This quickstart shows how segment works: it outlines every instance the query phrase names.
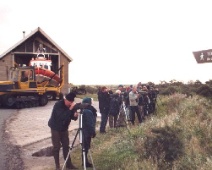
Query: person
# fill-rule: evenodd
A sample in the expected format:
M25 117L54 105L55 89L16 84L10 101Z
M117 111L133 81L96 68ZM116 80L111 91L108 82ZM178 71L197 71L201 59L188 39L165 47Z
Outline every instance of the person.
M112 91L111 91L105 86L104 85L98 93L99 108L101 115L100 131L100 133L106 133L106 127L108 119L109 114L110 100L110 94L112 94Z
M49 118L48 125L51 130L51 136L53 147L53 154L56 167L56 170L60 170L59 153L61 145L62 145L64 159L66 160L67 156L69 152L69 137L68 128L72 119L76 121L78 118L78 113L76 112L74 98L75 100L76 95L74 93L70 93L66 95L64 99L57 101L53 107L53 108L50 119ZM72 163L70 156L67 160L66 164L66 168L67 170L72 169L77 169Z
M138 101L138 105L139 111L141 114L142 119L144 120L145 116L144 118L144 107L143 102L144 104L145 94L147 92L143 91L143 86L140 81L137 86L137 92L141 93L140 94Z
M117 119L118 117L119 111L121 104L122 100L121 99L121 95L120 97L121 92L120 90L116 90L115 94L113 95L112 96L110 102L109 117L109 127L111 128L115 128L116 126Z
M137 91L137 86L133 86L132 90L129 94L129 101L131 113L131 121L133 126L135 122L135 113L137 113L137 115L139 123L143 122L142 121L141 114L138 107L138 101L140 96L139 95Z
M45 47L44 49L43 44L39 44L39 46L37 50L37 53L45 53Z
M149 103L150 105L149 91L147 87L147 86L144 85L142 89L143 92L145 92L143 95L142 103L143 107L143 113L144 119L149 113Z
M84 139L83 142L84 142L85 156L86 167L93 167L93 166L88 160L88 152L90 148L91 144L91 139L95 137L96 135L96 123L97 111L92 105L92 99L88 97L87 97L82 100L83 105L84 104L88 104L89 105L85 107L82 112L82 130ZM83 154L82 156L82 163L83 161Z
M122 99L125 103L126 107L130 106L129 105L129 93L131 90L127 88L123 88L125 87L121 84L118 86L118 90L120 90L122 95ZM131 88L132 90L132 87Z
M140 91L141 91L143 86L141 82L140 81L137 85L137 90Z
M149 113L154 113L156 109L156 102L158 93L158 89L157 91L154 87L150 87L149 89L149 93L148 94L150 103L149 104Z
M118 86L118 90L120 90L122 92L126 91L124 90L124 86L121 84L119 85Z
M142 87L142 83L140 82L138 82L137 87L137 89L141 89Z

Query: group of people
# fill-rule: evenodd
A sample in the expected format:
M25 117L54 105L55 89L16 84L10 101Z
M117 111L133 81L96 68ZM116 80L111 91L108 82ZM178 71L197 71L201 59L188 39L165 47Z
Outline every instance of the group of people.
M125 89L123 85L119 85L117 89L114 93L109 89L105 86L101 87L101 88L98 92L99 109L100 109L101 116L100 133L106 133L106 128L107 122L109 119L109 127L112 128L126 125L126 121L130 121L132 125L135 125L135 120L136 120L135 116L137 115L138 121L140 123L142 123L146 116L155 111L156 107L156 101L158 93L158 89L155 89L152 87L139 83L136 85L131 85Z
M73 100L75 100L76 94L72 92L68 93L70 94L65 95L64 99L57 101L54 106L49 120L48 125L51 130L51 136L53 148L53 153L56 169L56 170L60 170L59 152L62 145L63 152L63 156L66 161L66 170L73 169L77 169L73 164L69 155L69 134L68 129L72 119L73 120L76 121L79 116L78 110L80 110L82 115L82 126L83 142L82 146L85 152L84 156L82 152L82 165L88 167L93 167L92 163L88 162L88 152L90 148L91 143L91 139L96 136L96 124L97 110L92 105L92 98L87 97L82 100L82 103L77 103ZM135 112L137 115L139 123L143 123L144 117L155 110L156 98L158 93L151 93L152 89L148 88L143 85L139 84L134 86L130 86L125 89L123 85L119 85L115 92L109 89L105 86L101 87L101 88L98 92L99 109L101 114L100 133L106 133L106 128L109 118L109 127L114 128L126 125L126 109L128 108L129 113L128 118L129 117L128 121L132 121L131 122L133 126L135 123Z
M69 126L71 120L77 121L79 114L78 110L81 110L82 118L81 123L82 121L82 141L83 139L82 146L85 153L85 155L84 156L82 152L82 165L87 167L92 167L93 165L88 160L88 152L90 148L91 143L91 139L95 137L96 135L96 127L95 129L96 123L97 111L92 105L92 99L90 98L84 98L81 103L75 103L74 100L76 96L76 94L72 92L68 94L67 94L64 99L57 102L55 104L52 111L51 116L48 122L48 126L50 127L51 131L51 136L53 148L53 153L56 169L56 170L60 170L59 152L62 145L64 160L68 160L66 162L66 170L74 169L78 169L72 164L71 158L68 153L70 149L69 144L69 134L68 130ZM84 164L85 161L85 165Z

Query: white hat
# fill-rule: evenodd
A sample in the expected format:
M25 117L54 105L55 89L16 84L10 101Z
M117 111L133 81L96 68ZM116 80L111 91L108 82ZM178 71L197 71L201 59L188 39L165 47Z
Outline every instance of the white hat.
M120 94L122 92L120 90L116 90L115 93Z

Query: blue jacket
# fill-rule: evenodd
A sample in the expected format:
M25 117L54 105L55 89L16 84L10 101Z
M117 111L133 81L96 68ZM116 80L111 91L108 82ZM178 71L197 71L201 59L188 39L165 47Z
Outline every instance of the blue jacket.
M88 137L94 137L95 135L95 128L96 120L95 113L92 112L91 109L90 109L87 108L83 110L82 115L83 113L82 117L83 121L82 119L82 124L83 134L85 138Z

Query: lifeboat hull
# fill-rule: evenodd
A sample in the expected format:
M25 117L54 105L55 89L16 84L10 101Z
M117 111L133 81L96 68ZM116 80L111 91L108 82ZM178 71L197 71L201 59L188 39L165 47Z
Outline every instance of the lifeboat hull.
M61 83L62 79L56 74L52 71L47 69L41 68L36 68L35 71L36 75L36 79L38 83L41 83L45 81L49 81L49 84L53 86L57 86Z

